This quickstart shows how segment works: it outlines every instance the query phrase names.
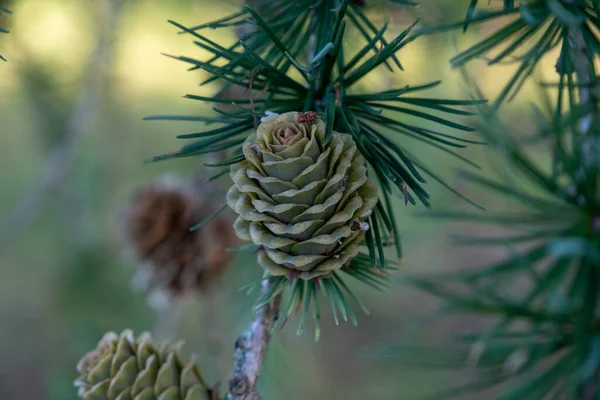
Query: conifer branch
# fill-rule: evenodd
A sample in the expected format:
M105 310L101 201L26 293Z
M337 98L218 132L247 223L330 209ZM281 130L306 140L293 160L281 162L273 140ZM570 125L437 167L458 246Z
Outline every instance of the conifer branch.
M580 174L582 178L585 177L586 167L593 167L597 157L594 153L595 143L595 138L592 129L596 110L598 103L598 99L595 90L595 73L593 65L594 56L590 53L584 37L584 33L581 27L570 29L569 36L569 44L571 57L576 78L580 105L585 111L589 110L589 114L586 115L579 121L577 134L580 135L581 144L579 149L581 156ZM587 374L588 378L580 385L578 396L580 400L591 400L597 397L598 389L598 377L599 371L596 367L592 373Z
M269 302L263 305L257 310L249 329L240 336L235 343L234 366L232 376L229 382L229 392L226 398L228 400L262 400L261 396L257 393L257 384L261 371L262 365L265 359L273 328L278 317L281 300L281 296L277 296ZM269 278L265 278L261 285L261 295L268 293L270 288L274 283Z
M154 115L145 120L193 121L218 127L201 128L189 134L178 135L178 139L191 140L175 151L153 157L150 162L216 153L227 154L227 160L204 165L225 169L215 174L215 178L227 176L227 168L242 169L247 156L243 148L259 124L270 117L290 118L294 113L309 112L325 125L321 146L331 146L334 132L350 136L357 150L352 152L380 183L378 192L371 186L361 192L371 200L362 204L374 208L356 217L369 218L359 231L348 224L348 243L338 240L335 251L342 251L344 256L323 248L317 251L320 258L297 279L296 254L292 264L281 265L285 251L279 251L276 262L268 256L258 263L274 274L272 289L258 300L259 304L267 303L280 294L286 297L285 318L290 317L298 309L299 334L311 308L315 325L315 339L319 338L319 298L328 296L334 315L338 308L344 321L357 322L350 305L356 296L343 282L349 276L379 290L387 284L388 274L380 272L389 265L383 247L395 246L397 257L401 257L400 237L389 199L399 195L408 203L430 206L430 196L427 192L425 174L463 199L467 200L410 152L411 140L423 142L465 161L466 159L448 148L463 148L470 144L482 144L444 130L472 132L474 128L453 120L459 116L474 116L471 110L487 101L483 100L460 100L419 96L421 92L437 86L441 81L365 93L364 78L374 73L380 65L394 71L393 65L402 69L397 53L410 42L417 20L390 40L384 37L388 24L378 28L361 9L364 2L305 0L262 0L219 20L190 27L169 20L181 33L192 36L196 44L212 54L207 61L184 56L169 56L192 66L190 70L202 69L212 75L201 84L220 80L228 85L220 94L209 96L189 94L184 98L215 104L215 116ZM241 40L226 48L203 35L205 28L235 28ZM227 205L236 210L235 197L242 194L236 188L239 182L234 184ZM356 254L347 247L349 242L352 246L365 245L369 254ZM225 206L194 227L199 228L224 209ZM239 226L239 234L245 238L246 221ZM317 271L317 265L328 261L332 265ZM359 47L345 45L357 39Z

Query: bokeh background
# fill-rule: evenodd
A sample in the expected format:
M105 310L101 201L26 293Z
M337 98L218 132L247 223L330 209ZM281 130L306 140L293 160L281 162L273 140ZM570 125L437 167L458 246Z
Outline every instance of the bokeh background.
M92 349L105 331L127 329L154 331L168 315L177 315L167 334L186 341L185 352L196 353L207 379L225 388L234 340L247 323L254 298L237 290L261 275L253 256L238 253L213 294L191 298L161 315L148 306L146 295L131 289L136 265L121 242L119 212L135 189L167 173L185 177L194 174L201 160L187 159L144 165L146 159L179 147L175 135L198 130L192 123L142 122L144 115L211 113L210 106L181 98L185 93L210 94L219 90L219 84L198 87L204 72L187 72L185 65L160 54L207 56L167 22L168 18L189 26L208 21L236 10L240 2L219 0L21 0L4 3L14 14L0 17L0 24L12 32L0 37L0 51L9 61L0 65L0 325L0 400L68 400L78 398L71 382L76 377L75 364L84 353ZM276 335L260 382L267 399L404 399L442 387L445 377L379 363L372 355L379 344L426 340L435 342L440 334L470 325L469 318L450 320L437 330L411 331L411 321L436 308L436 303L399 284L386 294L355 287L372 312L370 316L360 315L358 327L347 324L336 327L325 310L321 340L315 344L309 328L298 338L292 323ZM471 228L415 216L423 207L404 207L398 199L397 213L403 241L402 274L459 268L502 255L455 246L448 236ZM430 94L465 99L469 93L459 71L452 71L447 59L487 31L474 27L467 35L445 34L415 41L398 53L406 71L393 75L382 69L363 84L381 89L440 80L445 82ZM389 36L402 30L419 15L425 24L459 20L466 9L467 0L425 1L420 9L372 7L368 13L381 22L385 13L392 21ZM488 208L503 207L494 198L470 187L453 173L460 161L415 142L410 147L451 184ZM469 70L488 96L495 95L512 70L511 65L487 69L478 61ZM540 100L531 86L526 86L517 100L505 110L520 131L527 131L527 102ZM484 147L472 147L461 152L482 165L486 174L494 175L502 164ZM435 208L466 207L465 203L434 182L428 185ZM234 32L223 30L210 33L218 40L234 41ZM553 74L552 59L542 69L541 76Z

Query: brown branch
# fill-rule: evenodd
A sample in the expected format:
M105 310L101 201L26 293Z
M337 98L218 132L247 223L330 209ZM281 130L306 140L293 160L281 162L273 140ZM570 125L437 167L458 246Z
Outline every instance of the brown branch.
M268 346L271 338L271 333L278 316L281 298L278 296L269 303L258 309L248 330L241 335L237 340L235 344L234 365L232 376L229 382L229 392L227 396L227 400L262 400L257 391L257 383L261 372L261 368L267 353ZM265 278L261 285L261 294L265 294L269 289L272 284L271 279Z
M588 49L584 39L582 30L579 28L571 28L569 36L569 45L572 51L572 60L577 79L579 86L578 90L581 104L586 104L596 100L590 86L594 76L591 66Z
M574 26L570 28L569 37L569 46L571 50L571 54L573 66L575 73L578 87L579 103L582 106L590 109L590 113L580 120L579 129L579 134L585 137L581 141L581 149L583 165L591 165L596 157L593 153L594 147L594 137L590 133L598 104L598 100L595 88L591 86L595 80L595 72L593 66L593 56L589 51L584 38L583 33L584 26Z

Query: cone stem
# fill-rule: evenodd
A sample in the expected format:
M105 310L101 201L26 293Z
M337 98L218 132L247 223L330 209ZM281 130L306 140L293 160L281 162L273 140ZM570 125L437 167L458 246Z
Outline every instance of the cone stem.
M267 353L273 327L278 316L281 298L278 296L269 303L258 309L250 326L237 340L235 344L234 365L232 376L229 382L229 392L227 396L227 400L262 400L257 391L257 383L261 372L261 368ZM265 278L261 285L261 294L266 294L273 283L269 278Z

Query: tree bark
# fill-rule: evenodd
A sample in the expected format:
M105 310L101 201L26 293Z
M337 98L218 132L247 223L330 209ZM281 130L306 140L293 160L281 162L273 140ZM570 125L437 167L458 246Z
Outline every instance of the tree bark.
M229 382L229 392L227 396L227 400L262 400L261 396L257 393L257 384L261 371L262 365L267 354L268 347L271 337L272 330L277 319L281 300L281 296L278 296L269 303L258 309L252 322L248 330L241 335L237 340L235 344L234 365L232 376ZM267 292L272 284L269 278L265 278L261 285L261 293L263 294Z

